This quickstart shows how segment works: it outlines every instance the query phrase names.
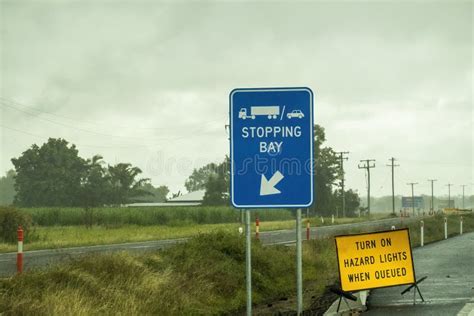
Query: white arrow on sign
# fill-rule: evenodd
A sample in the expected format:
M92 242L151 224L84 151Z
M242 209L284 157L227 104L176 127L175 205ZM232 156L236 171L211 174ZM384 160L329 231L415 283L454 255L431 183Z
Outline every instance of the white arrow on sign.
M261 196L266 195L278 194L282 192L275 188L275 185L279 183L284 177L279 171L276 171L270 179L271 180L267 180L267 179L262 173L261 178L260 194Z

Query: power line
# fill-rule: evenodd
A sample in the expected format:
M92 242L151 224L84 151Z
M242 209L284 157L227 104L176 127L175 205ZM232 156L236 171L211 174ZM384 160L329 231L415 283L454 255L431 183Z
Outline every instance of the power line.
M414 189L414 185L416 185L419 183L415 183L411 182L412 183L407 183L407 185L411 185L412 199L412 206L413 216L415 216L415 206Z
M32 111L37 113L35 114L30 114L36 117L39 115L44 114L52 116L61 119L65 119L71 121L75 123L80 122L87 125L93 125L101 127L103 126L104 122L96 122L88 121L66 116L60 115L46 111L40 110L31 106L26 105L10 98L0 97L0 103L7 104L9 107L14 108L20 111ZM145 130L151 130L160 131L173 129L180 130L187 127L185 126L178 126L174 125L173 127L144 127L140 126L112 125L109 123L105 123L110 127L124 129L131 129L138 130L136 129ZM212 120L203 122L205 124L221 122L227 114L221 119ZM12 105L16 105L16 107Z
M73 126L63 123L48 119L48 118L41 117L24 110L15 107L4 103L0 101L2 107L7 107L21 112L41 120L54 124L65 127L71 129L77 130L83 132L91 133L92 134L101 136L110 137L120 138L132 140L141 140L144 138L130 137L122 136L103 133L90 130Z
M370 215L370 169L375 167L375 159L368 159L364 160L361 160L359 161L365 163L361 166L359 163L358 168L361 169L366 169L368 178L368 184L367 205L368 215ZM371 162L374 162L372 166L371 163Z
M394 184L394 167L398 167L400 165L395 165L394 163L396 159L393 157L390 159L389 159L391 162L391 164L386 166L391 166L392 182L392 214L395 215L395 201Z
M10 108L15 110L26 114L37 119L41 120L57 125L62 126L67 128L89 133L96 135L130 140L135 141L140 140L151 141L151 142L164 140L164 141L190 137L189 135L185 135L175 138L148 138L128 136L117 135L104 133L88 129L75 126L61 122L60 122L36 115L25 110L11 105L1 100L0 101L0 106L4 108ZM191 134L195 135L203 135L202 131L206 125L202 125L199 129L197 129ZM201 131L201 133L197 132Z
M341 170L341 182L342 202L342 213L343 219L345 216L345 208L346 210L345 203L345 192L344 183L345 179L344 166L344 160L348 160L348 158L343 156L349 154L349 152L337 152L335 153L339 155L340 166ZM340 214L336 214L338 218Z
M129 148L142 147L146 147L146 145L134 144L136 145L126 146L113 146L95 145L91 145L74 142L71 142L72 144L77 145L84 147L101 148ZM48 138L47 136L43 136L38 134L31 133L23 130L21 130L0 124L0 127L8 129L15 132L20 133L34 137L42 139Z
M150 138L137 137L116 135L103 133L94 131L93 130L85 129L73 126L63 123L54 121L46 118L40 117L23 110L3 104L2 106L0 103L0 107L8 107L27 114L35 118L55 124L61 126L71 129L89 133L100 136L117 138L135 142L138 141L153 142L167 141L165 142L179 140L192 137L200 136L207 133L192 133L185 135L174 137Z

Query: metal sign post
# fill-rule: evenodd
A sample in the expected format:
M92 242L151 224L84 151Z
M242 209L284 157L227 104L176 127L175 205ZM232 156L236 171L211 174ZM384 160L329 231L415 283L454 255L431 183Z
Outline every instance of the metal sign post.
M246 227L246 283L247 305L247 316L250 316L252 313L252 301L251 286L252 288L251 281L251 237L250 212L252 212L248 209L244 210L246 219L245 223Z
M313 92L308 88L272 88L234 89L230 94L230 158L231 162L230 183L230 199L233 207L246 209L246 251L247 315L251 315L251 279L250 208L297 208L296 230L297 236L297 304L298 314L301 314L303 305L302 288L301 210L302 207L312 206L314 189L313 132Z
M296 252L297 250L296 258L297 280L297 315L301 315L303 308L302 285L302 254L301 221L301 209L297 209L296 218Z

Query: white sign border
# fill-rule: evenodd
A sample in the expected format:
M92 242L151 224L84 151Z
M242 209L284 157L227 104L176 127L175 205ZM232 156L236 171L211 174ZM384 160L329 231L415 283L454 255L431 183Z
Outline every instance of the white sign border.
M230 102L229 120L230 122L230 164L231 162L230 175L231 181L230 185L231 189L231 203L236 208L302 208L311 206L314 201L314 164L313 166L314 151L313 147L314 141L314 121L313 112L314 92L308 87L299 87L291 88L287 87L283 88L237 88L232 90L229 96ZM238 92L277 92L284 91L307 91L310 95L310 128L311 132L310 143L310 162L311 160L310 168L311 168L310 172L312 175L310 181L311 191L311 200L306 204L291 204L269 205L239 205L234 202L234 172L233 149L234 145L233 138L233 95Z

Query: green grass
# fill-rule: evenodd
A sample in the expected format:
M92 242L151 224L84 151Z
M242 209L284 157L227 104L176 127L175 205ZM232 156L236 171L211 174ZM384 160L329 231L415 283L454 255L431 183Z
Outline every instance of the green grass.
M444 216L440 215L435 216L424 219L424 244L426 244L444 239ZM459 235L460 229L460 216L455 215L447 216L448 224L448 238ZM419 222L405 226L410 229L410 240L413 247L419 246L421 241L420 237L421 231ZM474 231L474 217L472 213L468 215L463 215L463 233L471 232Z
M201 233L211 232L218 229L229 232L237 232L242 225L238 223L210 224L191 224L185 225L168 226L158 225L153 226L123 225L116 227L95 225L89 228L83 226L41 226L34 228L33 235L30 242L25 243L24 247L25 251L34 250L96 245L168 239L191 237ZM294 229L295 225L295 220L278 221L262 221L260 223L260 232L265 231L287 229ZM377 219L381 216L366 218L349 218L337 219L334 224L338 224L354 222L359 222L365 220ZM326 217L323 225L320 218L311 218L309 223L313 226L331 225L331 219ZM0 243L0 253L16 251L16 244ZM256 231L254 222L252 225L252 231ZM303 226L307 225L304 220Z
M245 306L245 257L244 238L224 232L198 235L185 244L179 245L165 251L138 256L122 253L88 256L62 266L41 271L29 272L9 278L0 279L0 312L6 315L27 314L50 315L66 314L83 315L98 314L145 315L214 315L242 313ZM257 304L272 302L280 298L293 295L295 291L295 249L283 246L263 247L255 241L252 246L253 282L253 301ZM319 295L324 287L333 282L336 276L334 245L331 239L314 242L305 243L303 252L304 280L307 284L313 284L311 295Z
M9 278L0 279L0 314L10 315L23 314L53 315L64 314L84 315L107 314L138 315L149 314L172 315L214 315L243 313L245 306L245 258L244 237L234 232L219 231L211 233L199 234L184 244L179 244L167 250L139 255L121 253L87 256L58 267L50 267L45 270L28 272ZM291 297L295 295L295 248L280 246L264 247L254 240L252 247L252 264L253 302L261 306L278 300L282 297ZM310 302L310 296L320 296L327 285L333 284L337 279L337 268L334 242L333 238L303 242L303 268L305 304ZM444 238L443 216L425 218L425 241L430 242ZM449 236L458 235L459 216L448 216ZM419 222L408 225L413 246L419 245ZM464 232L474 231L474 217L468 214L464 219ZM362 232L350 228L348 232Z
M238 222L240 217L240 212L234 208L228 207L207 207L203 206L189 207L178 207L112 207L94 208L91 214L86 214L82 208L54 208L50 207L42 208L22 208L21 210L31 215L34 223L40 226L71 226L88 224L112 227L127 225L149 226L156 225L179 226L194 224L206 224L229 223ZM264 210L258 211L260 219L264 221L289 220L294 218L293 212L282 209L276 210Z

